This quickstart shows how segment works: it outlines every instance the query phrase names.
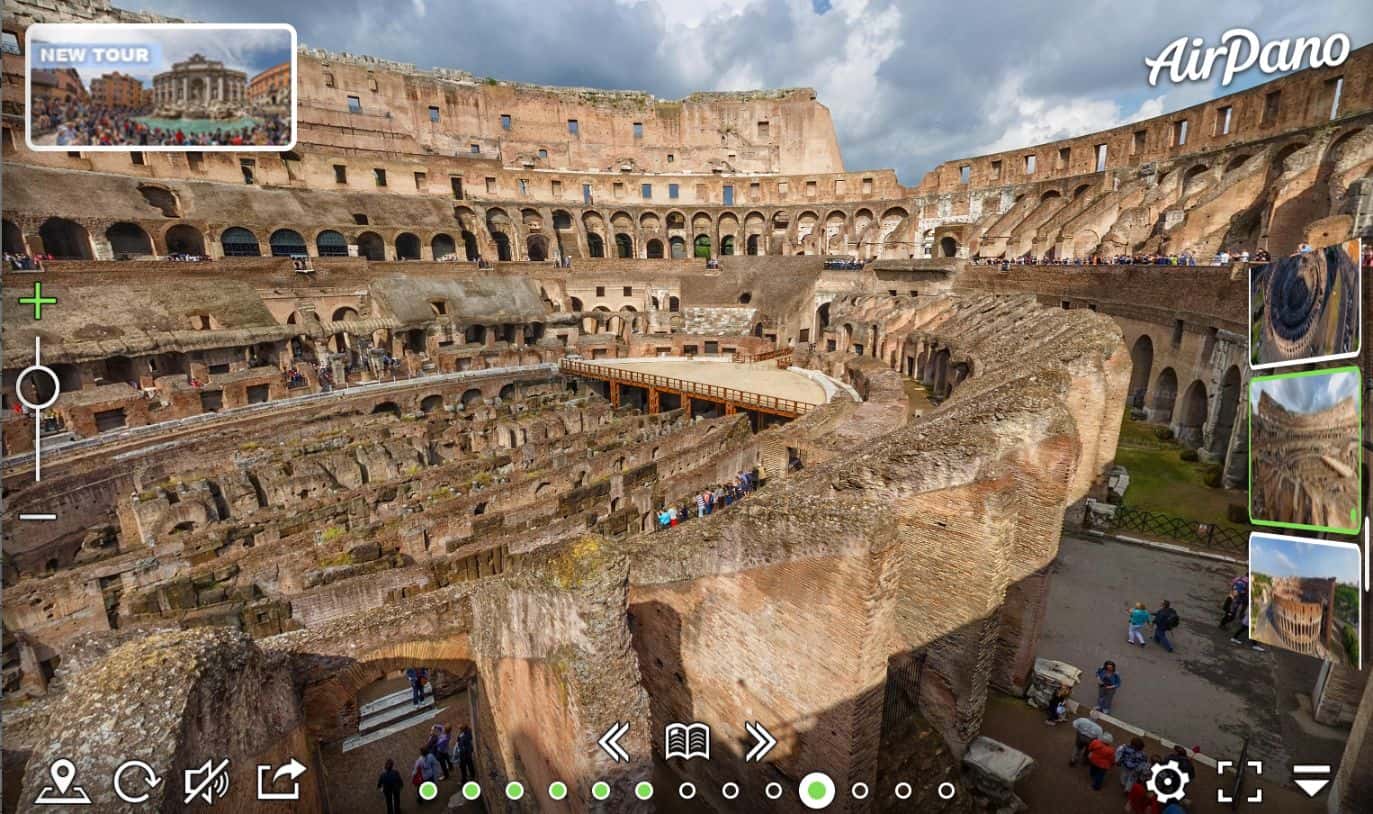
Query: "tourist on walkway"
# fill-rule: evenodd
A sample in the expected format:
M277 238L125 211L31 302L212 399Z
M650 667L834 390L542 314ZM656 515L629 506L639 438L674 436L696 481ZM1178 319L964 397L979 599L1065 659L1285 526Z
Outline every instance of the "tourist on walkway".
M1142 632L1143 628L1150 621L1150 615L1144 602L1138 602L1130 612L1129 616L1127 642L1131 644L1136 644L1142 647L1147 646Z
M1076 737L1074 751L1069 762L1069 766L1077 766L1084 756L1088 745L1093 741L1101 737L1104 731L1100 724L1095 720L1098 714L1097 710L1092 710L1087 717L1079 717L1072 722Z
M1121 769L1121 783L1123 792L1128 794L1136 779L1141 777L1148 768L1149 764L1144 742L1140 737L1134 737L1128 744L1124 744L1117 749L1115 756L1115 762Z
M442 772L441 780L447 780L451 771L451 726L443 724L440 728L435 743L434 751L440 765Z
M463 725L457 737L454 758L459 767L462 782L466 783L469 779L475 780L476 774L474 762L474 747L472 731L469 726Z
M1219 627L1223 628L1233 620L1237 612L1238 605L1236 592L1232 588L1224 600L1222 606L1222 616L1219 623Z
M1066 684L1060 684L1046 705L1046 719L1045 724L1052 726L1062 721L1067 712L1067 705L1071 692L1070 686Z
M419 795L419 786L425 781L437 781L440 773L440 767L437 759L428 747L420 749L420 755L415 764L412 774L412 781L416 786L417 801L421 799Z
M695 500L697 515L698 518L703 518L706 514L706 502L704 492L700 492L695 495Z
M1130 814L1156 814L1161 809L1154 794L1149 792L1143 777L1149 776L1147 771L1140 776L1137 776L1127 792L1127 802L1126 811ZM1158 757L1151 758L1151 765L1158 761Z
M397 814L401 811L400 804L400 794L405 781L395 768L393 759L386 759L384 770L379 777L377 787L383 794L386 804L387 814Z
M1177 627L1180 621L1178 614L1171 606L1170 601L1166 599L1162 601L1161 606L1153 615L1154 633L1153 637L1154 641L1162 646L1169 653L1173 652L1174 648L1168 637L1167 633Z
M1086 753L1092 789L1098 791L1102 788L1107 775L1115 763L1115 751L1113 747L1113 738L1110 733L1103 732L1101 736L1089 743Z
M1096 709L1105 714L1110 713L1115 695L1121 684L1121 679L1116 670L1116 663L1108 659L1096 673L1098 681L1098 697L1096 705Z

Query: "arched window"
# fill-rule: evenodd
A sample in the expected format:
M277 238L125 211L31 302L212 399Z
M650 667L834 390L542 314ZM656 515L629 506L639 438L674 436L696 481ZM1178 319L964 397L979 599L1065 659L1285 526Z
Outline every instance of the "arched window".
M541 235L530 235L526 242L527 256L529 260L538 262L546 260L548 256L547 251L547 239Z
M694 240L693 253L696 258L709 258L711 255L711 241L709 236L705 234L698 234Z
M304 238L296 231L288 229L280 229L273 232L269 237L270 252L272 256L293 256L306 255L308 251Z
M348 246L346 238L339 232L331 230L325 230L317 236L317 252L320 257L340 256L348 256Z
M456 255L456 244L453 238L447 234L441 233L434 236L431 241L431 248L433 260L450 259Z
M618 258L630 258L634 257L633 240L629 235L624 233L617 233L615 237Z
M726 236L721 239L720 255L725 256L730 256L734 254L734 236Z
M595 258L601 258L605 256L605 251L604 242L599 234L592 233L587 233L587 238L588 252L590 257Z
M221 244L225 256L260 256L261 252L257 238L251 231L241 227L231 227L223 232L221 236Z
M663 245L661 241L657 239L651 239L646 244L646 253L648 258L653 259L660 259L664 257L663 250Z
M369 231L359 234L357 238L358 255L372 261L380 261L385 259L385 252L383 240L378 234Z
M476 262L479 256L479 250L476 236L470 230L463 230L461 236L463 241L466 258L469 262Z
M60 218L50 218L41 225L39 232L45 252L59 259L93 259L89 235L84 227L73 221Z
M165 235L165 240L167 251L173 254L184 254L202 257L205 253L204 239L200 231L187 224L179 224L170 228Z
M151 240L145 231L140 227L132 223L122 222L111 225L106 231L106 237L110 244L112 252L115 258L149 255L153 253Z
M673 259L684 259L686 255L685 240L679 236L674 236L669 239L670 249L670 254Z
M396 253L397 259L404 260L417 260L421 258L420 241L416 235L407 232L399 235L396 239Z
M512 259L510 239L507 235L502 232L493 232L492 237L497 249L497 259L500 261L509 261Z

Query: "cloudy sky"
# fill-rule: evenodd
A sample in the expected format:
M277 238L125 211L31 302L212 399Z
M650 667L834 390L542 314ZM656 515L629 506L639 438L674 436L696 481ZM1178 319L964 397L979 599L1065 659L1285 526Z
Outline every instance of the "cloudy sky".
M526 82L642 90L675 99L695 90L730 90L790 86L813 86L833 114L848 169L895 168L902 182L911 185L940 161L1078 135L1183 107L1220 94L1218 70L1207 83L1149 86L1144 62L1180 36L1200 36L1213 45L1229 27L1250 28L1264 40L1346 32L1356 48L1373 40L1373 19L1364 0L1157 0L1148 3L1099 0L959 0L549 0L514 4L481 0L235 0L113 0L121 4L194 20L293 23L303 43ZM1232 90L1256 84L1264 78L1253 71L1234 82Z
M1302 542L1259 534L1252 538L1250 549L1250 565L1253 571L1275 576L1334 577L1340 582L1358 585L1362 573L1361 552L1356 546L1349 544Z
M1349 371L1328 374L1258 380L1252 381L1250 390L1251 404L1256 408L1261 394L1265 392L1288 410L1300 412L1313 412L1329 408L1343 400L1357 395L1359 382L1357 373Z

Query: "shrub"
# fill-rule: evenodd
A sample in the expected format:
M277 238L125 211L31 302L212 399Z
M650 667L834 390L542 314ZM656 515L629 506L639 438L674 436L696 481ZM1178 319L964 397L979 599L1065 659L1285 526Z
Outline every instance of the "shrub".
M1223 467L1219 464L1211 464L1206 467L1203 477L1204 483L1208 486L1214 488L1218 488L1222 485L1223 479Z
M1170 427L1163 426L1155 429L1154 432L1156 437L1161 440L1166 441L1172 440L1174 436L1173 432Z
M1241 504L1232 504L1227 505L1227 518L1231 523L1240 524L1249 524L1248 506Z
M1189 462L1195 462L1199 460L1199 454L1197 450L1192 448L1185 448L1180 453L1181 460Z

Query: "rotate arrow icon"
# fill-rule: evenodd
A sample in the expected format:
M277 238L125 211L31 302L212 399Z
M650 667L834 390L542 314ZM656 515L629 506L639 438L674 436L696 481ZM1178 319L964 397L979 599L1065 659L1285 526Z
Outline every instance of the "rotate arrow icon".
M756 740L755 746L747 753L745 758L746 762L760 762L777 744L776 740L759 722L745 722L745 730Z
M615 722L602 736L597 742L601 749L605 752L616 762L629 762L630 756L626 750L618 744L618 740L626 734L630 728L629 723Z

